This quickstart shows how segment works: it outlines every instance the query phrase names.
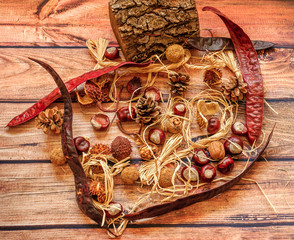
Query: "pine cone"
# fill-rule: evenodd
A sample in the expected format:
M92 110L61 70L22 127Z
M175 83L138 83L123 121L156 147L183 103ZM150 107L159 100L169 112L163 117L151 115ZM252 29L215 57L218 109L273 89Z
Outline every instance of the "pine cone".
M244 96L247 92L247 88L246 90L247 84L238 80L237 78L233 77L229 79L229 82L223 83L221 88L223 93L228 100L235 102L241 100L243 100Z
M149 98L142 96L138 101L136 105L137 119L137 120L140 124L142 121L144 125L150 124L156 121L159 117L161 113L161 108L162 107L158 106L158 102L149 97Z
M184 95L183 94L189 84L188 83L190 80L190 76L186 74L182 73L174 73L176 74L171 74L169 77L170 82L168 83L171 87L171 93L180 95Z
M49 109L49 108L39 113L38 117L34 118L37 123L37 127L38 129L42 129L44 133L48 133L50 131L54 132L55 134L59 134L61 130L63 122L63 111L57 109L59 108L55 107L51 109Z

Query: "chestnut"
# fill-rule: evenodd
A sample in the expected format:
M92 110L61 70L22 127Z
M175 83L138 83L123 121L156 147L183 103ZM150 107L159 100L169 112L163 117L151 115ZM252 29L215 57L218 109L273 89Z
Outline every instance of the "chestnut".
M144 94L148 99L149 97L155 101L159 102L161 100L161 96L160 91L158 88L152 86L147 88L146 87Z
M191 166L191 170L189 172L189 168L186 166L182 169L181 173L181 177L186 181L189 179L189 173L190 175L190 181L197 181L199 178L199 171L195 166Z
M248 132L248 130L244 123L240 122L238 122L238 121L234 123L231 128L232 132L237 135L246 135Z
M184 104L182 103L178 103L173 106L173 110L174 114L180 116L184 116L186 112L186 108Z
M149 140L150 141L155 144L160 145L161 145L165 142L166 138L165 133L160 129L151 129L149 132L148 138Z
M192 159L195 163L196 165L201 166L205 165L209 163L209 158L206 152L202 149L195 149L194 153L192 157Z
M140 78L135 76L135 77L132 78L127 84L127 91L132 95L134 92L134 97L138 96L140 94L141 90L141 89L138 88L142 88L141 87L141 80ZM140 89L138 90L136 89Z
M109 209L107 210L105 210L106 216L108 218L115 218L117 217L122 213L123 209L122 205L120 203L114 202L110 202L109 205Z
M127 106L123 106L125 107L121 107L118 111L117 114L118 118L121 122L125 122L134 120L136 116L135 108L133 107L131 107L131 113L129 107Z
M220 128L220 120L218 118L214 117L213 117L208 120L207 131L209 134L213 134L217 133Z
M74 139L74 144L78 153L81 154L83 152L88 152L89 148L90 148L90 144L89 141L87 141L84 137L80 136L79 136L75 138Z
M230 157L226 157L217 165L217 169L222 173L223 173L223 174L228 172L232 170L234 166L234 160Z
M90 122L95 130L100 131L106 130L108 127L110 123L109 117L107 115L103 114L96 114L91 118Z
M209 164L206 165L201 168L200 175L201 179L205 182L210 182L215 178L216 174L216 172L215 167Z
M117 48L115 47L108 47L105 52L104 55L105 57L111 60L113 60L119 57L119 52Z
M240 154L242 152L243 148L243 142L239 137L235 136L231 136L225 141L224 146L227 153L234 155Z

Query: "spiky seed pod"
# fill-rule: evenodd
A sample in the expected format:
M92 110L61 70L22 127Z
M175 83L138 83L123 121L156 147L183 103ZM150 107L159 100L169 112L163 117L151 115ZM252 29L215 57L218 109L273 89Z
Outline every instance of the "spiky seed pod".
M204 74L204 79L203 81L208 84L208 85L212 87L213 86L221 83L222 73L220 69L214 68L212 69L206 70Z
M247 92L247 84L242 81L240 81L235 77L231 77L228 82L223 83L221 89L226 98L227 99L231 101L236 102L240 100L243 100L244 97Z
M171 87L171 93L174 94L183 95L184 91L187 89L188 83L190 80L190 76L186 74L182 73L174 73L176 74L171 74L169 77L169 83L168 83Z
M37 126L38 129L42 129L44 133L48 133L50 131L54 132L55 134L59 134L61 130L63 122L63 111L58 109L57 107L51 108L53 109L48 108L44 111L40 112L38 116L35 119Z
M92 181L89 186L89 191L93 198L94 197L98 202L103 203L104 203L106 199L106 195L104 183L100 181Z
M118 136L112 141L111 146L111 150L113 157L117 159L117 160L121 160L131 155L132 150L130 141L126 138L121 136Z
M137 103L136 106L137 118L137 122L145 124L145 125L150 124L156 121L160 116L162 111L160 106L158 106L158 102L149 97L149 98L143 96L139 98Z

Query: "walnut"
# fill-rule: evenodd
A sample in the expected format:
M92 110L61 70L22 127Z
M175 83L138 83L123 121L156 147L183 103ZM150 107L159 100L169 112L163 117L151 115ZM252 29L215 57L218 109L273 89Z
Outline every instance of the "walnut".
M63 151L61 147L55 147L55 149L54 147L50 153L50 160L53 164L60 165L64 165L66 162L67 161L64 155Z
M173 134L179 133L182 129L182 120L178 117L171 117L166 124L167 131L171 133L175 133Z
M225 149L223 143L219 141L214 141L209 144L208 150L212 159L217 160L222 160L225 156Z
M122 181L126 184L134 184L134 183L139 177L139 173L136 167L132 166L130 166L125 168L124 168L122 172L121 171L121 175Z
M149 160L153 158L153 154L154 154L156 156L157 155L159 150L157 146L153 144L150 145L151 149L147 146L142 146L139 151L140 154L142 159L145 160ZM153 153L152 155L152 151Z

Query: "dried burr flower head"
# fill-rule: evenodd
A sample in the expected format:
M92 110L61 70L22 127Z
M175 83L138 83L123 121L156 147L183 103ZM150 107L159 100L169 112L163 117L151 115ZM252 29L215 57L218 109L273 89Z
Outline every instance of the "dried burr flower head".
M141 147L139 151L140 154L142 159L145 160L152 160L150 159L154 158L154 154L156 157L158 154L159 149L158 148L155 144L149 144L150 148L147 146L146 145Z
M186 74L182 73L177 73L173 74L170 74L169 79L169 83L168 83L171 87L171 93L180 95L184 95L183 94L189 84L188 82L190 81L190 76Z
M64 155L63 151L61 147L56 147L52 149L50 153L50 160L53 164L60 165L64 165L66 162L67 161Z
M90 152L91 154L95 154L99 155L97 154L109 155L111 154L111 150L110 147L104 144L96 144L94 145L90 148Z
M214 68L213 69L207 70L205 71L204 76L204 82L208 84L209 86L213 86L221 83L222 74L221 70Z
M103 203L105 202L106 198L105 186L103 182L99 181L92 181L89 186L89 191L93 198L96 199L97 199L98 202Z
M184 57L185 55L185 51L183 47L181 45L177 44L173 44L167 48L165 53L166 55L167 60L171 62L176 63L180 62Z
M221 89L226 98L227 99L234 102L241 100L243 100L244 97L247 92L247 84L245 83L241 80L239 80L235 77L231 77L228 82L224 82L222 85Z
M161 187L166 188L172 186L172 179L174 172L172 169L168 168L163 168L160 173L159 184Z
M149 97L141 96L143 97L140 97L136 105L137 118L137 122L142 123L146 125L150 124L156 121L160 116L162 111L160 106L158 106L158 102Z
M63 122L63 111L58 109L57 107L51 108L53 109L47 108L46 110L39 113L38 117L35 118L35 120L37 124L37 128L43 130L43 132L47 134L50 131L54 132L55 134L59 134L61 131L62 126Z
M176 134L177 133L181 132L182 128L182 122L181 118L177 117L173 117L169 118L169 119L166 124L166 128L168 132Z
M111 152L114 158L118 159L116 160L121 160L131 155L132 150L130 141L126 138L121 136L118 136L112 141L111 146Z
M129 167L124 168L122 172L121 171L121 175L122 181L126 184L134 184L135 182L139 177L139 173L136 167L132 166L127 166Z

